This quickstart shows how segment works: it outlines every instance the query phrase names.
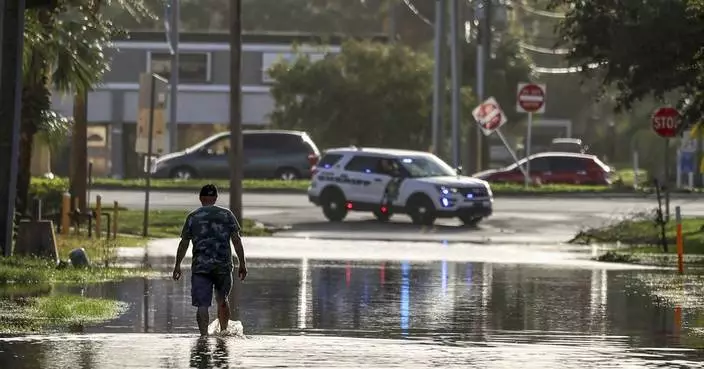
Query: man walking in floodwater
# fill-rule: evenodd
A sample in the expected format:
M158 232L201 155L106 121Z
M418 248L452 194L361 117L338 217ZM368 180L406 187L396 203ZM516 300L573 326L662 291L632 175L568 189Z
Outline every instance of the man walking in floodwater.
M189 243L193 241L192 274L191 285L192 305L197 307L197 321L201 336L206 336L209 322L209 309L211 305L214 289L217 306L218 319L222 333L227 330L230 317L228 298L232 285L233 260L230 243L232 241L239 262L238 273L240 280L245 280L247 273L243 247L240 236L240 225L231 210L215 205L218 194L215 185L209 184L202 187L200 194L201 207L190 213L187 217L182 230L173 273L173 280L179 280L182 275L180 266L189 247Z

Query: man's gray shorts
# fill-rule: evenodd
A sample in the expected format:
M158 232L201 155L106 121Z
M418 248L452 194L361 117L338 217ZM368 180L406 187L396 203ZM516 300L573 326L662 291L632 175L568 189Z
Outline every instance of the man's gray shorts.
M222 273L218 274L214 273L204 274L197 274L193 273L191 283L192 305L198 307L207 307L211 306L213 295L213 290L215 290L217 300L224 301L229 295L232 285L232 273Z

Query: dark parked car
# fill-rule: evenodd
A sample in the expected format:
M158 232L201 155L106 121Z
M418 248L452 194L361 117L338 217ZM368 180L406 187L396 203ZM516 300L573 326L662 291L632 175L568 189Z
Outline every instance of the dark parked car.
M311 169L318 163L320 153L317 147L306 132L279 130L245 130L243 134L244 178L274 178L288 180L311 177ZM178 178L182 179L197 178L229 178L229 163L228 154L230 146L230 132L224 132L212 136L183 151L165 155L156 160L153 172L153 178Z
M612 170L594 155L563 152L546 152L532 155L519 161L519 165L524 166L527 160L530 160L530 175L534 180L544 184L571 184L594 185L611 185ZM524 183L524 176L516 163L504 168L484 171L475 174L472 176L494 183Z

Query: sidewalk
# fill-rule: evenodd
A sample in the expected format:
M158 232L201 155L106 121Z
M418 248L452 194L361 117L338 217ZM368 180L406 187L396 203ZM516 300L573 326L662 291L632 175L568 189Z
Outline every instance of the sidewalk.
M589 269L651 269L645 266L598 262L590 260L594 251L591 247L553 244L519 245L484 245L467 243L415 242L398 242L359 240L331 240L273 237L252 237L244 239L245 254L247 258L276 259L297 259L367 261L381 260L395 261L430 262L436 261L497 263L508 264L536 264L563 267ZM174 259L179 239L159 239L149 242L146 250L150 259L159 258ZM145 248L118 248L118 257L125 262L138 262L144 259ZM184 265L190 262L191 248L189 248Z

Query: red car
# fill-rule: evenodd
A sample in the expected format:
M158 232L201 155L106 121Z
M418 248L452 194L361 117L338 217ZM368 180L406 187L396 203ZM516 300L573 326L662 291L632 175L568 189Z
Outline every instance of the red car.
M560 152L545 152L532 155L519 161L520 166L525 167L526 161L530 159L530 174L534 181L544 184L570 184L593 185L610 185L612 170L595 156L587 154ZM473 177L496 183L524 183L524 175L516 163L504 168L484 171L474 174Z

